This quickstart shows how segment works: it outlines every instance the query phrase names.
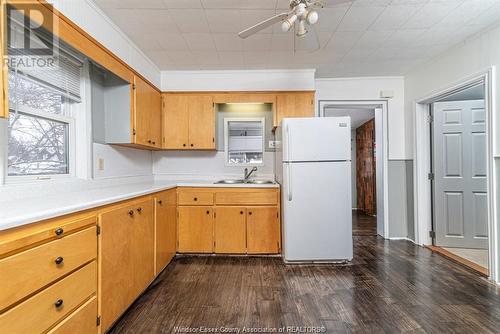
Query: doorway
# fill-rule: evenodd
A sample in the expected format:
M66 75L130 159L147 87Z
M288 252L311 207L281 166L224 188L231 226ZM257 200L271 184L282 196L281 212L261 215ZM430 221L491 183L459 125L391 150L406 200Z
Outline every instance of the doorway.
M367 101L319 101L320 117L332 117L349 116L351 120L351 145L352 185L353 235L379 235L388 239L387 207L386 192L386 154L387 145L385 145L386 135L384 126L386 106L385 102Z
M460 90L450 95L437 100L430 105L431 125L431 167L433 222L433 245L456 256L456 260L462 259L464 264L470 264L481 272L488 274L488 253L487 156L485 98L485 87L484 82L480 82L475 85Z
M414 171L415 228L415 243L425 246L475 270L498 282L496 245L497 241L495 211L495 183L493 145L495 130L493 123L494 100L492 96L494 85L493 77L494 67L463 80L415 101L415 167Z

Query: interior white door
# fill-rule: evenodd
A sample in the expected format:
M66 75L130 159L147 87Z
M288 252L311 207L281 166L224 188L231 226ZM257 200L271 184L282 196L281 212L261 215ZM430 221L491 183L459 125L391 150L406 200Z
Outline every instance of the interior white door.
M441 102L433 104L434 115L433 130L433 161L435 177L434 186L434 228L436 233L435 244L440 246L487 249L488 245L487 196L486 117L484 100L473 100L475 101Z

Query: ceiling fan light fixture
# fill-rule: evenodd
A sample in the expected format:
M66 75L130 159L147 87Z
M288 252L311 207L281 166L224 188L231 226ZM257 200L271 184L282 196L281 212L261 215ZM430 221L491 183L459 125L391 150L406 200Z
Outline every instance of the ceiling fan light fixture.
M306 17L307 23L311 25L313 25L317 23L319 18L317 11L312 10L310 11L309 11Z
M304 37L307 33L308 32L305 25L305 20L300 20L298 23L297 31L296 32L296 36L299 37Z
M288 32L293 26L297 19L297 15L294 14L283 21L281 27L283 32Z

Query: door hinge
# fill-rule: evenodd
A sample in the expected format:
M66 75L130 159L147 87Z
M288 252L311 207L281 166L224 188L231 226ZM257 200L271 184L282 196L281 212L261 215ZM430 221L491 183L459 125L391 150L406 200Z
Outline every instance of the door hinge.
M101 234L101 229L100 225L95 226L97 227L96 230L96 234L99 235Z
M136 84L132 84L132 89L135 90L136 88Z
M434 173L430 172L432 173L428 173L428 179L432 181L433 179L434 181L435 177Z
M433 123L434 121L434 116L429 114L428 117L428 121L429 123Z
M101 322L101 316L97 316L96 321L96 326L100 326Z
M213 136L213 142L215 142L215 138Z
M432 239L436 238L436 234L435 231L429 231L429 237L434 238Z
M135 137L136 134L136 130L134 129L133 128L132 132Z

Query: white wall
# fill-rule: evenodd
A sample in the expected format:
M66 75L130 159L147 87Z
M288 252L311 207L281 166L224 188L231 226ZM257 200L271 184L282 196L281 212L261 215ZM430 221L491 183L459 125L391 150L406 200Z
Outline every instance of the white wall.
M406 101L405 105L406 121L406 150L412 154L413 148L413 139L414 121L413 116L415 109L415 101L459 82L468 77L474 75L487 69L491 66L500 66L500 26L497 27L483 33L467 40L427 63L416 68L405 77L405 87ZM494 150L496 156L500 156L500 135L494 138L495 145ZM496 116L494 120L495 128L500 130L500 117ZM496 101L500 101L500 90L496 89L494 90ZM495 79L498 84L500 81L500 72L497 67Z
M390 90L394 92L394 97L388 100L388 138L389 144L388 153L388 159L398 160L412 158L407 153L405 149L405 136L404 101L405 97L404 88L404 78L400 77L360 77L358 78L346 78L316 79L316 100L381 100L380 95L380 90Z
M162 71L161 76L161 89L164 91L260 91L293 90L314 90L315 86L314 75L316 70L228 70L226 71Z
M185 151L169 151L165 152L153 152L153 159L154 163L153 172L157 178L186 179L211 179L234 178L243 178L244 167L232 167L225 166L225 161L224 152ZM274 153L270 152L264 152L264 166L258 166L258 171L254 175L259 178L274 179Z
M93 146L93 170L94 179L99 179L120 177L141 176L152 176L152 155L151 151L142 150L124 147L94 143ZM98 159L102 159L104 159L104 170L98 170Z
M79 26L138 72L145 77L152 83L160 88L160 70L98 7L92 0L52 0L54 7Z

